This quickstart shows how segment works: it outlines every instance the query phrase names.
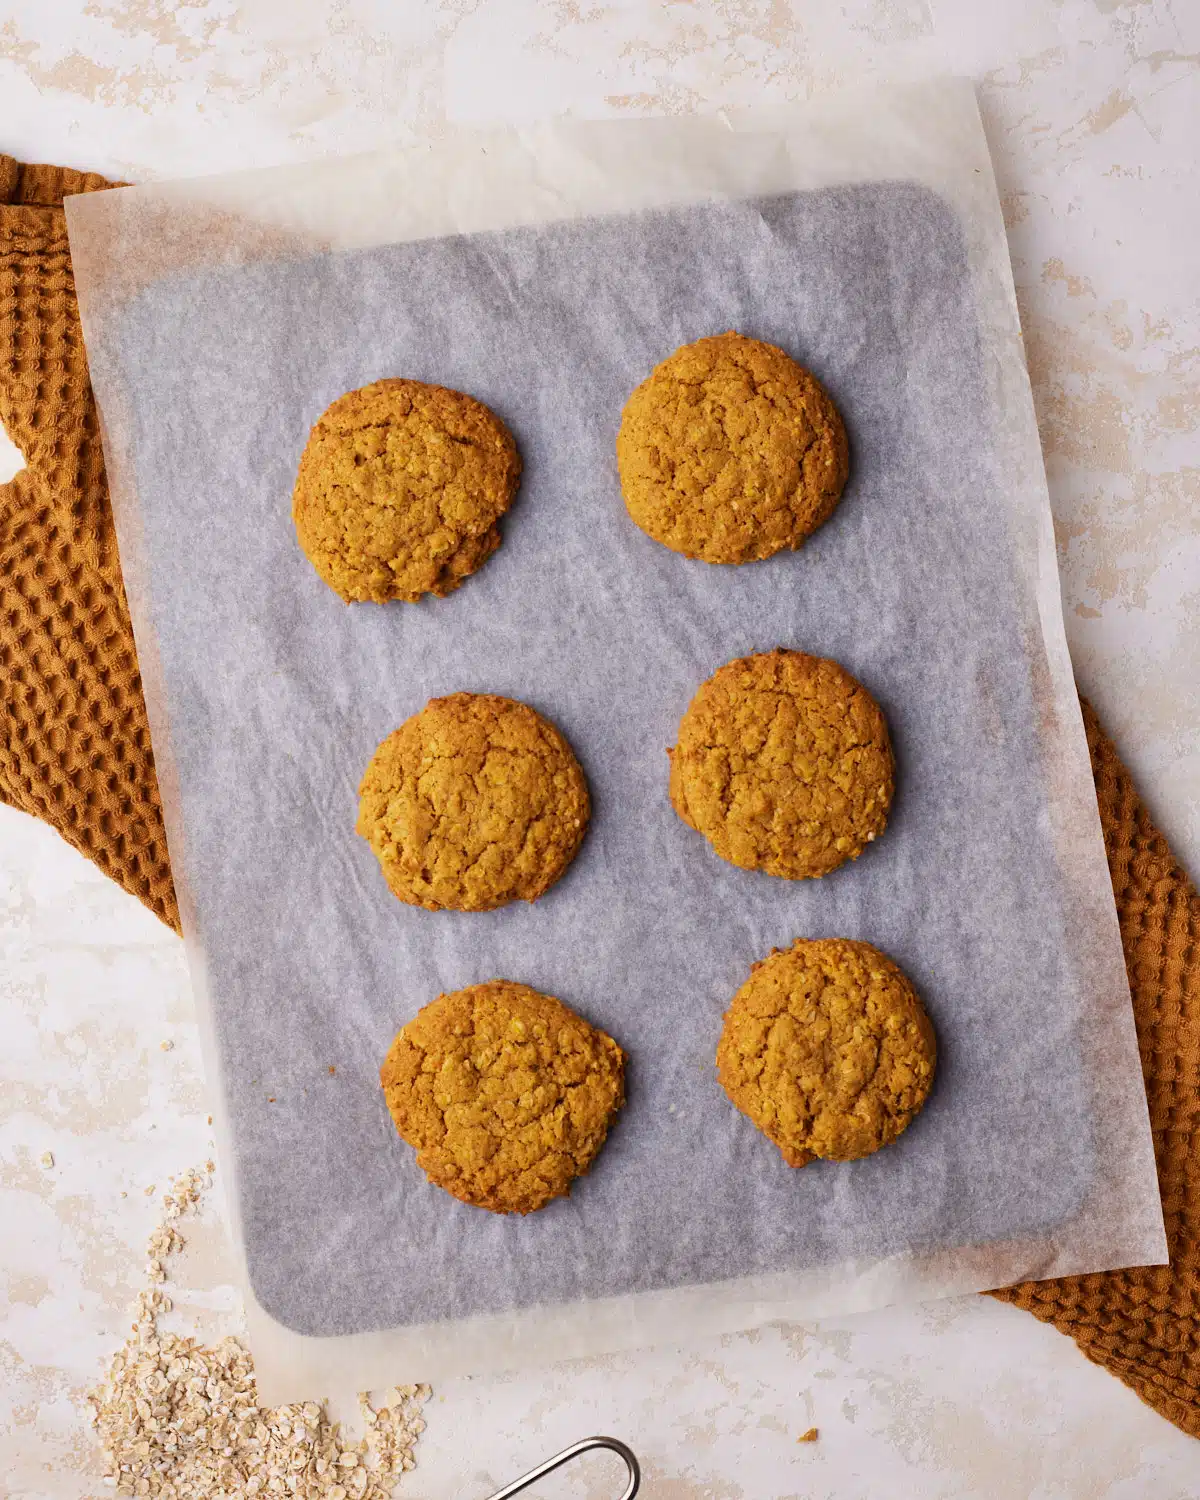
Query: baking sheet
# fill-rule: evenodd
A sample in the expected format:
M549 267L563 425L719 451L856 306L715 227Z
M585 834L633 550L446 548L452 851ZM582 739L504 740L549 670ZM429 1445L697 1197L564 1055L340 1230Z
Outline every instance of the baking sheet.
M222 1096L222 1129L265 1389L291 1395L316 1368L387 1380L416 1356L425 1371L478 1370L777 1317L1164 1258L1162 1224L1124 968L1061 621L1051 530L995 191L970 89L951 83L827 105L751 133L706 120L564 127L459 140L355 163L92 195L68 203L69 229L190 949ZM386 1117L376 1071L395 1029L438 992L499 975L555 993L616 1036L631 1056L628 1104L596 1166L567 1200L525 1220L492 1218L429 1188ZM624 515L612 445L624 396L674 346L731 327L779 343L823 378L848 422L854 476L836 515L800 553L733 570L683 560L646 539ZM669 809L665 750L696 685L729 658L782 644L837 658L885 707L897 749L898 793L888 832L858 861L820 882L786 883L727 867ZM345 389L398 373L467 390L504 417L526 464L500 552L454 596L418 607L342 606L295 547L290 489L310 424ZM357 781L377 741L433 695L462 689L516 695L555 719L582 759L596 806L589 836L568 875L538 903L488 914L424 913L395 903L354 826ZM894 955L920 988L940 1036L939 1080L927 1109L897 1145L864 1162L791 1171L722 1096L711 1065L722 1011L754 960L799 936L862 936Z

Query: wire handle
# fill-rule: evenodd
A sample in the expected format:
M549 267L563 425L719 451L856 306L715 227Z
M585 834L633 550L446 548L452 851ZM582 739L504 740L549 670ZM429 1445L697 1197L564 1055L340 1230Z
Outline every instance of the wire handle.
M579 1441L555 1455L494 1494L487 1500L509 1500L555 1470L588 1451L599 1449L607 1449L617 1454L626 1466L628 1481L618 1500L634 1500L640 1486L640 1469L636 1456L628 1446L615 1438L604 1436L593 1436Z

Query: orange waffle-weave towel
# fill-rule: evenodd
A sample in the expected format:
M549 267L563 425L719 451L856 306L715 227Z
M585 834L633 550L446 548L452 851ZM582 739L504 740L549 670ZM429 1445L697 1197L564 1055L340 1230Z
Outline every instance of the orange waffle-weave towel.
M1200 1438L1200 896L1148 815L1130 775L1086 702L1084 717L1130 984L1149 1108L1171 1264L1021 1284L992 1294L1026 1309L1071 1336L1089 1358L1113 1372L1159 1412L1192 1435Z
M0 155L0 420L25 455L29 468L0 491L0 663L3 673L0 797L42 818L174 928L178 921L140 681L112 526L95 411L81 338L61 202L65 194L108 187L104 179L55 168L25 166ZM1023 1284L994 1294L1053 1323L1172 1422L1200 1437L1200 898L1150 819L1118 754L1085 704L1085 721L1133 996L1172 1265Z
M99 431L77 309L62 202L64 195L110 187L101 177L43 166L25 166L0 155L0 423L23 453L28 466L0 491L0 665L3 718L0 724L0 798L49 822L60 834L177 930L179 923L143 697L110 510Z

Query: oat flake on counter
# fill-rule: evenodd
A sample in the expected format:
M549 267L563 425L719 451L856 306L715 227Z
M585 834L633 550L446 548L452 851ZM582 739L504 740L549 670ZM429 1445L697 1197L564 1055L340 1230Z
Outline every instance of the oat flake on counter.
M89 1414L107 1458L105 1483L119 1495L156 1497L160 1500L239 1500L252 1496L284 1496L304 1500L388 1500L400 1475L415 1466L414 1450L424 1424L419 1411L431 1392L426 1384L396 1387L391 1405L373 1409L364 1393L359 1398L365 1437L352 1442L316 1401L265 1409L258 1404L253 1359L241 1340L228 1336L212 1346L159 1329L159 1315L170 1311L170 1300L156 1285L166 1280L165 1260L185 1245L174 1224L210 1184L212 1163L204 1170L192 1169L178 1178L164 1198L164 1216L147 1245L149 1286L139 1294L132 1334L114 1358L104 1385L89 1394Z

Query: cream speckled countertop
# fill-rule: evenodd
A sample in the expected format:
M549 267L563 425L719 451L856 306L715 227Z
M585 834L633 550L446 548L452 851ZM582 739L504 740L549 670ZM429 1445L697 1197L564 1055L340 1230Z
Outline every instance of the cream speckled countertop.
M374 0L0 0L0 151L140 179L272 163L402 142L447 123L698 110L795 99L850 78L965 72L977 80L1002 192L1056 520L1068 634L1078 674L1185 864L1200 873L1200 532L1200 333L1195 248L1200 236L1200 6L1192 0L869 0L820 6L776 0L680 0L666 5L480 0L386 5ZM399 1492L422 1500L485 1493L557 1447L595 1428L625 1436L646 1459L645 1494L663 1500L975 1496L1192 1500L1200 1493L1200 1450L1052 1330L990 1299L974 1298L554 1368L539 1376L452 1382L436 1390L417 1470ZM156 1209L147 1191L212 1154L182 945L43 826L0 807L0 982L5 1044L0 1061L0 1494L26 1499L104 1494L77 1397L124 1338ZM238 1325L221 1228L212 1199L180 1265L179 1323L208 1330ZM543 1492L602 1500L604 1471L596 1467ZM0 439L0 478L21 461ZM814 1424L820 1441L797 1447L795 1437Z

